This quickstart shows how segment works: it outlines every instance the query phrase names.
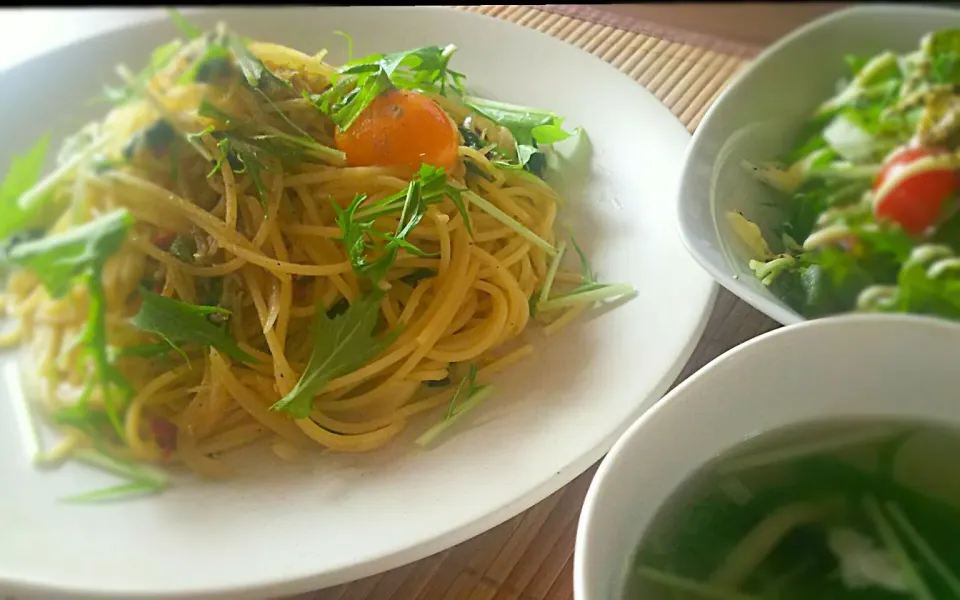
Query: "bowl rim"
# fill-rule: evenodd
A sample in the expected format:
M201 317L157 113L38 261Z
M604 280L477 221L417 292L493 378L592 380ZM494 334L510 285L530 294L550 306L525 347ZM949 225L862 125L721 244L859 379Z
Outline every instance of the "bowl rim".
M767 316L784 325L791 325L808 321L805 317L781 303L767 297L739 282L735 274L715 264L697 249L693 232L688 227L685 212L690 203L683 201L688 194L690 173L694 163L693 158L706 136L715 113L729 101L735 89L784 49L798 43L815 31L847 20L873 16L892 18L913 16L919 13L927 15L950 15L953 19L960 13L959 9L936 6L915 6L910 4L880 3L853 6L829 13L796 28L762 50L745 68L735 75L705 113L685 151L679 183L676 187L678 197L676 205L678 227L682 243L694 260L722 286L740 299ZM716 225L716 215L710 215L711 221Z
M922 329L928 332L939 331L960 339L960 322L922 315L879 313L873 314L842 315L810 320L764 333L724 352L674 388L658 403L635 421L604 458L594 476L584 500L578 521L575 545L573 574L574 600L597 600L596 592L587 588L595 569L587 555L597 543L594 536L595 522L609 517L602 516L607 503L602 496L611 486L607 482L622 476L632 454L631 448L639 437L648 434L651 427L663 432L671 424L699 411L702 406L714 400L710 394L687 394L690 387L699 386L735 361L779 340L816 335L829 330L868 328L877 331L910 328L915 331ZM750 438L791 426L811 423L810 419L790 417L780 420L776 427L758 430L750 425L758 418L744 419L738 426L739 436L727 436L710 443L722 453ZM634 517L648 520L641 531L641 538L645 534L651 519L676 490L677 486L664 486L655 481L648 486L650 502L647 508L638 510ZM716 455L701 459L704 452L699 450L683 460L681 484ZM935 415L926 410L913 408L911 403L897 418L944 423L941 415ZM816 420L827 420L852 416L846 403L837 403L818 416ZM872 411L856 411L856 418L869 419ZM784 412L780 405L771 403L769 412ZM952 417L954 425L960 425L960 415ZM878 417L886 416L876 411Z

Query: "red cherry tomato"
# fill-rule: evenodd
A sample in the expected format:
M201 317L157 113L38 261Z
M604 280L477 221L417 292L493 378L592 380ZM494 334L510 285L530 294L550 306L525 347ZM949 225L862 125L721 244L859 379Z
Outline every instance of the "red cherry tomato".
M444 168L449 171L454 165L458 157L459 135L456 127L441 107L424 95L409 91L393 90L380 95L363 111L347 131L336 130L336 146L345 153L349 166L406 166L416 170L423 163Z
M956 193L960 187L960 177L956 171L950 168L940 166L930 169L925 169L908 176L890 189L884 189L884 184L891 179L896 178L915 161L949 153L947 149L918 146L901 148L888 157L874 183L873 190L883 194L875 199L874 212L878 218L893 220L901 225L904 230L914 235L919 235L935 223L941 213L944 202Z

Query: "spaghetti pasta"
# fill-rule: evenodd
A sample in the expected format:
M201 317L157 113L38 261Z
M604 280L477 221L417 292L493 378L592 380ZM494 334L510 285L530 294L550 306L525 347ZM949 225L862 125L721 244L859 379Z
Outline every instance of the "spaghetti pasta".
M1 341L28 344L31 362L44 381L36 395L42 412L69 435L55 457L90 448L120 462L180 464L203 476L222 477L232 472L218 454L266 439L278 457L294 458L316 446L339 452L366 452L386 445L416 415L446 403L453 416L467 365L478 365L481 380L534 351L523 335L532 319L561 328L596 300L631 292L629 287L597 284L585 262L582 275L560 269L555 226L560 197L538 176L549 144L568 137L554 114L534 111L532 125L504 116L510 107L464 95L458 74L447 69L451 46L356 60L338 69L315 57L275 44L245 42L222 26L215 31L161 48L143 75L119 69L127 84L126 94L102 123L90 125L64 146L59 169L20 199L50 193L44 213L62 212L8 244L5 260L14 266L0 306L20 324ZM75 254L67 283L55 283L36 265L73 247L63 240L83 229L86 253ZM560 309L535 310L538 304L562 296L571 299ZM111 242L116 247L101 256L95 253Z

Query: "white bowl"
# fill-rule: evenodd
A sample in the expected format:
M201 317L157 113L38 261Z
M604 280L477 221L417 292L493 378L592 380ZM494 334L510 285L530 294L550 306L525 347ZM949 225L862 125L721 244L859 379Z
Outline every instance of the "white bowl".
M834 94L836 83L846 73L845 54L872 56L885 50L903 52L918 48L920 37L931 31L960 26L960 10L902 5L861 6L833 13L802 27L767 49L733 81L704 117L688 149L679 190L679 219L683 241L694 258L723 286L765 314L786 325L805 319L762 285L747 266L748 257L740 252L740 244L724 216L729 211L738 211L757 224L769 235L770 227L779 223L779 211L763 204L775 204L779 196L742 169L740 160L767 161L792 148L805 121L819 104Z
M681 484L714 458L759 435L790 426L845 419L897 419L923 421L947 427L960 427L956 390L960 387L960 324L918 316L858 315L817 320L767 333L722 355L667 395L628 430L604 460L591 484L580 519L575 550L574 583L576 600L620 600L634 553L655 515Z

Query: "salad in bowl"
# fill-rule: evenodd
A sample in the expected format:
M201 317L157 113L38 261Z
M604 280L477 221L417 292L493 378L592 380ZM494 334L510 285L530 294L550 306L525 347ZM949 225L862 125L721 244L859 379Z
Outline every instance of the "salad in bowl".
M780 223L764 231L737 211L726 212L728 222L751 253L749 267L770 291L807 319L851 310L925 314L953 319L960 318L960 28L933 32L923 37L915 50L901 54L887 51L871 56L847 55L848 76L838 83L835 95L823 101L809 118L796 146L773 162L743 162L743 166L782 195Z

